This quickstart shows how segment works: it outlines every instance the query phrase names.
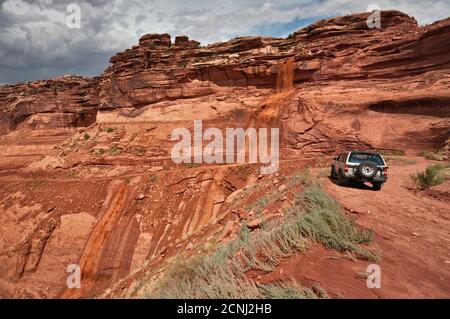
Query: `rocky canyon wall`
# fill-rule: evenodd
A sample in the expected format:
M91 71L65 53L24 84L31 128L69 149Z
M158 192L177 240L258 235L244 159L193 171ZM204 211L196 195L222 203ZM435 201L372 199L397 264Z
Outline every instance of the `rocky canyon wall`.
M244 90L254 96L265 90L277 90L277 70L286 60L291 62L296 93L288 108L282 108L280 115L287 137L285 141L292 150L308 148L309 140L325 141L338 137L350 146L394 147L395 141L383 143L380 135L374 140L361 131L364 121L383 117L387 114L401 122L404 114L422 115L430 128L430 147L443 142L448 131L442 121L450 115L448 70L450 66L450 20L446 19L420 28L414 19L398 11L382 11L381 28L369 29L366 24L367 14L356 14L321 21L297 31L285 39L262 37L241 37L225 42L203 46L185 36L177 36L173 42L169 34L147 34L140 39L138 44L110 58L111 65L97 78L69 76L0 87L0 133L5 134L20 128L37 129L83 127L93 124L98 111L118 110L134 117L152 107L159 108L158 103L177 103L178 113L185 107L192 107L187 100L207 98L213 96L229 101L228 89ZM349 123L360 130L359 139L349 132L333 134L337 129L330 119L316 120L311 118L345 117L361 113L360 122ZM315 123L316 136L299 137L304 129L310 128L309 123ZM406 135L406 143L413 141Z

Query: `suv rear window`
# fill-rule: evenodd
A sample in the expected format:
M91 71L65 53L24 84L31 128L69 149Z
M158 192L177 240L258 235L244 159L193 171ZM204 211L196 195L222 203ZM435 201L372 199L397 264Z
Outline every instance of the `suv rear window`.
M352 152L350 156L348 161L351 162L355 163L370 162L374 163L374 164L383 166L385 165L383 160L380 155L376 154Z

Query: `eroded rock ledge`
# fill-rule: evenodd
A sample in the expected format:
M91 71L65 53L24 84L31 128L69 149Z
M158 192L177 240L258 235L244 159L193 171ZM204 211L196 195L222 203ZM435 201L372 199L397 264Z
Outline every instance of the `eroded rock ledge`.
M275 87L276 67L280 60L294 58L294 83L341 80L376 79L390 79L419 74L429 71L449 69L450 59L450 19L446 19L424 27L418 27L415 19L397 11L382 11L381 29L369 29L366 24L367 13L350 15L320 21L298 31L285 39L262 37L239 37L226 42L203 46L185 36L177 36L173 43L169 34L148 34L141 37L138 45L117 54L110 59L111 65L99 77L91 78L69 76L0 87L0 132L5 133L23 125L34 128L45 126L81 126L93 123L96 110L103 109L129 107L139 108L159 101L204 96L215 92L215 86L262 87Z

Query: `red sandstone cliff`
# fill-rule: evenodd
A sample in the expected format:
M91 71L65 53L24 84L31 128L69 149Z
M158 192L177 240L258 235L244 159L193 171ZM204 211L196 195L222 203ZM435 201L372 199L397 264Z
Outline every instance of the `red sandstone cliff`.
M36 81L0 87L0 132L5 133L20 127L41 128L86 126L92 124L97 110L130 108L141 109L158 102L183 99L189 99L216 94L223 88L268 89L276 87L277 66L288 58L293 60L293 76L296 89L305 91L299 97L303 106L310 90L317 90L320 94L313 93L320 101L320 107L334 104L336 109L354 107L386 113L409 113L445 117L449 116L448 70L450 66L450 20L446 19L424 27L418 27L414 19L398 11L384 11L382 15L381 29L368 29L366 23L367 14L357 14L320 21L296 32L286 39L255 37L241 37L226 42L202 46L184 36L176 37L172 44L169 34L149 34L142 37L137 45L110 58L112 65L99 77L92 79L71 76L42 81ZM332 87L342 85L351 88L362 87L358 92L353 92L341 102L333 97L327 100L325 96L331 94ZM443 142L448 130L432 136L432 145ZM368 98L374 86L385 86Z
M0 87L0 231L0 296L67 297L95 296L114 286L112 296L136 296L139 286L148 269L158 269L182 252L196 254L199 244L212 245L227 240L236 233L241 224L251 220L254 212L244 207L270 192L286 192L262 213L271 218L295 200L293 195L301 186L286 191L285 181L295 178L293 172L311 164L326 165L325 154L332 154L347 148L372 148L415 153L424 149L436 149L448 144L450 131L450 18L420 28L414 19L397 11L382 11L382 29L367 29L365 13L320 21L296 32L287 38L245 37L204 46L184 36L176 37L173 43L168 34L149 34L142 37L137 45L111 57L111 66L95 79L69 76ZM285 162L279 173L263 178L254 166L176 166L170 158L170 134L175 127L191 128L195 119L202 119L205 127L280 127L281 157ZM417 211L422 224L443 236L448 236L445 220L437 220L436 214L445 214L445 204L419 200L402 187L413 171L401 170L390 190L377 196L379 219L370 220L369 208L361 204L352 214L362 216L368 228L393 219L402 234L396 240L409 240L409 219ZM88 270L86 287L75 293L65 291L66 265L78 262ZM442 287L443 266L433 264L436 276L427 276L425 295L445 295L447 287ZM445 255L445 243L436 236L420 243L418 251L439 250L435 255L424 255L421 265ZM392 249L385 242L391 259L401 266L409 255L398 261L395 257L413 249ZM340 274L352 283L355 265L346 260ZM325 264L333 262L322 249L306 258L319 259ZM344 296L366 296L367 290L354 291L344 285ZM344 189L343 200L348 201L356 196L352 189ZM384 210L385 201L395 208L398 200L406 200L393 211ZM380 227L380 234L389 240L391 223L387 228ZM422 275L420 266L410 268L409 276ZM429 209L432 215L428 220L423 216ZM395 282L389 296L397 292ZM388 197L397 191L401 197ZM393 267L391 277L398 275Z

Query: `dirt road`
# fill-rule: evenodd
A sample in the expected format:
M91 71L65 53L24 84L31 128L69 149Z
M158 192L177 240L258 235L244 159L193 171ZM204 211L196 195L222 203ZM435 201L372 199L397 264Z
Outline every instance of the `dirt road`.
M389 180L380 191L374 191L369 187L358 187L354 186L344 187L338 186L328 178L324 178L323 182L325 187L355 219L357 224L367 228L372 228L376 233L375 242L381 250L381 289L371 289L379 298L424 297L443 297L448 298L450 294L450 209L448 201L435 199L421 192L416 192L410 189L411 183L410 174L424 169L433 162L420 158L408 158L409 163L389 163Z

